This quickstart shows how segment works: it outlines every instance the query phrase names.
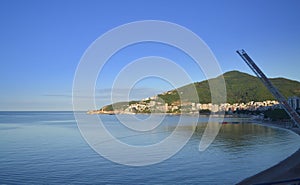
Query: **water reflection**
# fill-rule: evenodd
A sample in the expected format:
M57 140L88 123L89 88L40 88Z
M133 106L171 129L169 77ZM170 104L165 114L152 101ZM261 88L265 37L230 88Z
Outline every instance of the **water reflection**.
M186 126L178 127L184 136L185 131L195 130L194 135L183 149L169 159L159 164L136 168L115 164L101 157L87 145L78 130L72 113L16 113L3 113L0 122L0 184L22 183L39 184L43 182L50 184L71 184L75 183L90 184L140 184L144 183L153 184L234 184L248 177L277 163L293 153L299 148L298 136L285 130L267 127L247 122L236 124L223 124L216 138L206 151L199 152L198 147L207 124L207 118L200 118L197 127L190 126L190 118L185 118ZM115 116L100 115L108 129L118 138L128 144L140 145L156 143L169 136L176 127L179 116L167 116L162 124L152 131L135 133L119 123ZM96 123L87 123L92 129ZM103 143L109 145L109 140Z
M284 138L287 135L286 132L290 132L285 130L277 128L273 128L253 123L249 122L244 122L246 123L240 122L242 123L226 124L219 123L217 124L209 124L213 127L217 127L222 126L214 142L214 146L218 146L227 150L234 150L242 148L246 149L252 146L259 146L277 144L279 139L282 139L281 144L287 143ZM192 126L185 126L180 128L183 132L186 130L196 130L192 138L192 139L200 141L203 135L205 129L208 125L208 123L199 122L196 127ZM173 127L171 126L167 128L168 131L172 131Z

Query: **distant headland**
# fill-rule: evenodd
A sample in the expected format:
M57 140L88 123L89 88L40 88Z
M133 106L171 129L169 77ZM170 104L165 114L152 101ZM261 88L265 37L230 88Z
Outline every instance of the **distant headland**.
M126 114L149 113L188 114L218 112L223 111L221 112L231 113L239 111L265 111L271 108L276 109L280 108L278 101L275 98L267 89L257 77L237 71L231 71L223 74L226 85L227 97L227 102L218 104L211 104L211 97L208 80L191 84L151 97L146 98L138 101L122 102L107 105L97 110L88 111L87 114ZM270 80L286 98L296 96L300 96L300 82L282 78L272 78ZM198 101L190 99L181 100L179 94L185 93L188 97L189 90L192 86L195 87L198 95ZM219 77L209 80L217 80Z

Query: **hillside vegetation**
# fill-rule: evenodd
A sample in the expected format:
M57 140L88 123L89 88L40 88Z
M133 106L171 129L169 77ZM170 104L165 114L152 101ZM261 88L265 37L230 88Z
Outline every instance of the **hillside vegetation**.
M223 74L223 76L225 81L227 94L227 103L233 104L234 103L246 103L251 101L260 102L267 100L275 100L274 96L272 95L264 85L257 77L244 73L237 71L231 71ZM171 104L175 102L180 102L180 95L182 102L190 102L211 103L211 95L208 80L194 83L158 95L158 98L163 100L166 103ZM271 83L278 88L281 93L287 98L293 96L300 96L300 82L287 79L283 78L274 78L270 79ZM121 109L126 106L140 101L132 101L130 102L120 102L114 104L114 108ZM210 80L211 83L217 83L220 81L220 77L218 77ZM113 105L108 105L103 108L109 111L113 110ZM195 86L198 96L193 96L194 92L194 88ZM224 94L221 92L215 94L218 96L222 96Z
M275 100L274 96L273 96L264 85L258 78L248 74L237 71L231 71L224 74L223 75L226 84L227 98L228 103L245 103L253 101ZM281 93L287 98L294 95L300 96L300 82L295 81L283 78L274 78L270 79L271 83L278 88ZM203 81L194 83L198 94L199 102L204 103L211 103L211 96L209 87L208 80ZM171 103L179 100L179 94L174 89L172 94L163 94L157 95L161 98L164 99L167 103ZM192 84L190 84L179 88L178 87L178 92L186 93L188 94L191 89ZM217 80L221 77L214 78L216 79L211 79L212 81ZM195 100L189 100L192 102Z

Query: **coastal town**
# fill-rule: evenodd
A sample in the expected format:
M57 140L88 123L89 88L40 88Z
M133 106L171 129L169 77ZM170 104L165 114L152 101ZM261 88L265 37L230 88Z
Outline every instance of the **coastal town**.
M160 113L179 114L183 113L186 114L205 113L210 113L225 112L231 114L237 111L265 111L271 109L280 109L281 107L278 101L274 100L267 100L260 102L251 101L246 103L237 103L229 104L231 103L214 104L210 103L188 102L181 102L177 101L169 104L164 102L159 96L153 96L140 101L136 101L119 104L114 104L107 106L102 107L101 109L97 110L88 111L88 114L125 114L148 113ZM288 98L288 103L296 110L300 110L300 98L296 96Z

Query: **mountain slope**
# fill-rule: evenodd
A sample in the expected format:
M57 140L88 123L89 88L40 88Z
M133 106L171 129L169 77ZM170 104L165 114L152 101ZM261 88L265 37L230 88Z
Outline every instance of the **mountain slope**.
M231 71L223 74L224 79L226 84L227 98L227 103L233 104L234 103L246 103L251 101L260 102L267 100L276 100L274 97L257 77L244 73L237 71ZM169 105L180 102L180 98L179 93L184 95L185 99L181 98L181 102L190 102L211 103L211 95L208 80L194 83L167 92L162 94L157 95L159 99L156 101L164 100L164 102L169 104ZM270 79L271 83L278 88L281 93L287 98L293 96L300 96L300 82L287 79L283 78L274 78ZM124 110L130 104L134 104L140 101L132 101L130 102L119 102L114 104L114 108ZM102 108L103 110L108 111L113 111L113 105L107 105ZM192 99L194 90L193 92L195 86L198 96L198 100ZM217 83L220 79L221 76L210 80L211 83ZM221 91L218 95L224 95ZM145 103L151 101L148 100L143 102Z
M248 74L237 71L231 71L223 74L226 85L227 97L227 103L234 103L254 101L275 100L274 96L272 95L264 85L258 78ZM295 95L300 97L300 82L295 81L283 78L274 78L270 79L271 83L279 89L279 90L286 98ZM207 103L211 102L211 98L209 86L207 80L203 81L194 83L195 86L198 93L199 101L202 103ZM168 94L163 94L157 95L161 98L164 99L167 103L171 103L175 101L179 101L179 97L177 93L173 92L177 90L173 90L172 95ZM190 84L177 89L179 92L189 93L192 84ZM221 77L216 77L218 78L212 79L212 81L217 80ZM194 101L190 100L192 102Z

